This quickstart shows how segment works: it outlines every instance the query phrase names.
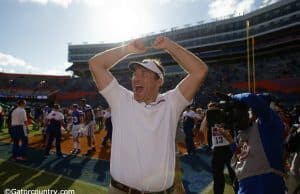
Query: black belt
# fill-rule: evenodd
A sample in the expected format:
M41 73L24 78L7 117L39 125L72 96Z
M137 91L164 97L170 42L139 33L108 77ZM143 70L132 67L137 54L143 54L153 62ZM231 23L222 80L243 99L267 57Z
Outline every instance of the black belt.
M111 179L111 185L116 188L127 193L134 194L169 194L173 192L175 188L174 189L174 184L169 188L163 191L157 192L143 192L136 189L132 188L117 181L112 178Z
M22 125L12 125L11 127L13 128L22 127L24 126Z

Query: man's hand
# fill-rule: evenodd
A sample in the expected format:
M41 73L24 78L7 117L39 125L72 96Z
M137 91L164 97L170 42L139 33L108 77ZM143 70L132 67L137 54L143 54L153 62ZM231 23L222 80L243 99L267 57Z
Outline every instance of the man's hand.
M152 45L153 49L162 49L169 53L172 57L188 74L182 81L178 84L180 92L181 92L187 101L191 101L195 95L202 83L206 75L208 70L207 66L201 59L191 52L168 38L163 36L158 36L154 41Z
M131 41L133 42L128 43L127 48L128 52L134 54L138 54L146 52L147 49L146 48L143 41L141 39L137 39L135 40Z
M162 36L158 36L154 41L152 45L153 48L158 49L166 49L168 44L171 40L169 38Z

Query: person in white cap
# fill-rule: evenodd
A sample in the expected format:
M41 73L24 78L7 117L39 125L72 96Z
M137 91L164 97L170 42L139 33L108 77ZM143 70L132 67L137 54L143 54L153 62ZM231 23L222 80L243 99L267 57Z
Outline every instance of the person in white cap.
M208 71L207 65L199 58L167 37L159 36L154 41L152 45L153 49L162 49L171 54L174 59L188 74L174 89L162 94L158 93L164 81L164 73L163 66L156 60L147 59L140 62L134 62L130 63L129 68L133 71L132 78L132 91L127 90L118 83L109 70L122 59L131 54L142 54L147 50L142 40L138 39L132 41L127 44L97 54L89 60L89 67L99 91L107 100L111 108L111 112L113 128L110 171L111 175L111 184L109 188L109 193L177 193L174 189L175 161L175 138L177 123L184 108L189 105L205 78Z

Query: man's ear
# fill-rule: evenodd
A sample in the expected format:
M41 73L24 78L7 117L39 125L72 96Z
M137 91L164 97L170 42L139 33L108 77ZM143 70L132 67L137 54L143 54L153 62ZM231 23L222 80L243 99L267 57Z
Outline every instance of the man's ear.
M160 85L162 88L162 86L164 82L164 80L160 78L159 81L160 79Z

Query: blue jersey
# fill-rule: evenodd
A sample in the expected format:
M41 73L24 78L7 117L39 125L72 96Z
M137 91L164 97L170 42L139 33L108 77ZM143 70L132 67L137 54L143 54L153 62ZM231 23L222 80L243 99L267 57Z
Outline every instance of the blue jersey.
M260 141L262 142L264 151L269 161L271 167L280 171L284 172L284 164L283 160L284 148L284 125L278 114L271 109L264 98L251 93L244 93L240 94L236 94L233 98L238 101L246 104L257 114L258 120L258 125L260 136Z
M73 125L79 125L80 123L80 117L82 113L81 111L77 110L76 110L72 112L72 121Z
M248 153L253 154L261 153L255 158L266 158L267 164L271 167L261 168L264 164L259 160L254 161L255 157L248 157L244 159L244 165L240 165L239 173L244 175L245 178L242 178L239 182L239 194L252 194L256 193L259 194L264 193L281 194L285 194L285 185L283 177L278 175L284 173L284 162L283 158L284 148L284 126L278 114L274 112L264 98L251 93L242 93L234 96L233 98L238 101L246 104L256 113L258 118L256 122L257 123L256 130L252 129L247 142L249 149ZM254 131L258 131L256 137ZM258 152L261 148L262 152Z

